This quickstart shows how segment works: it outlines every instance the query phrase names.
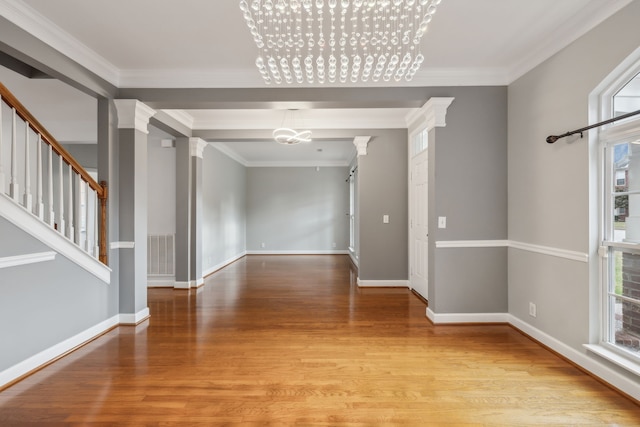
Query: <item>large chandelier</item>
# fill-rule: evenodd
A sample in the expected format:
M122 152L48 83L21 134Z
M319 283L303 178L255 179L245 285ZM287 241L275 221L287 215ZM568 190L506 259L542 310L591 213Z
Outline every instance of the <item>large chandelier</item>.
M357 82L401 80L411 81L425 59L420 50L420 42L442 0L240 0L239 5L256 44L261 51L255 63L266 84L296 83Z

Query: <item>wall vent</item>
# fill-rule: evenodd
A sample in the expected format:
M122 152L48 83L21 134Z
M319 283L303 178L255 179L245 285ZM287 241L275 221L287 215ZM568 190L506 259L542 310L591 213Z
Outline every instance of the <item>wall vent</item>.
M175 235L170 234L168 235L148 235L147 246L148 250L147 259L148 276L175 276Z

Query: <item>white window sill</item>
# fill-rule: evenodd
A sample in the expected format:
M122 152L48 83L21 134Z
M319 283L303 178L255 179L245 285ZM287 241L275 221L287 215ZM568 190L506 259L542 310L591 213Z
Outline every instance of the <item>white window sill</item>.
M621 355L614 351L610 350L603 346L594 344L584 344L584 347L589 351L621 367L635 374L636 375L640 376L640 363L633 361L628 358Z

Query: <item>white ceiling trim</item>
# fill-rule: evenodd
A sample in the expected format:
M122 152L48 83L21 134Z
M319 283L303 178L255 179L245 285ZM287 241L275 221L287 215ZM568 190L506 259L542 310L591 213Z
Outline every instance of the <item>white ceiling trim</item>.
M287 161L249 161L230 149L222 143L216 142L209 142L209 145L242 165L246 167L346 167L350 166L351 160L347 161L325 161L321 160Z
M603 0L591 2L577 13L569 20L548 35L544 42L540 43L538 49L534 50L509 70L507 82L510 84L528 72L560 51L595 27L633 1L634 0Z
M191 130L194 130L194 125L195 119L189 114L183 110L174 110L169 109L165 110L158 110L177 121L179 123Z
M51 21L26 4L18 0L0 0L0 15L32 35L91 71L115 86L119 86L119 69L104 58L72 36L61 29Z
M298 125L307 129L356 129L360 128L373 129L390 129L407 128L405 118L407 109L373 108L369 109L317 109L305 111ZM282 113L277 111L273 114L261 114L260 110L212 110L211 117L202 119L191 117L185 110L180 110L179 116L189 117L193 119L191 130L258 130L273 129L282 125Z

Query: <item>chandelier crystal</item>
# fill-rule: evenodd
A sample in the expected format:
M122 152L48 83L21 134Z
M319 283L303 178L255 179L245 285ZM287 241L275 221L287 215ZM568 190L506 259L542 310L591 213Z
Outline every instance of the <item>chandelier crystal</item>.
M425 59L420 49L421 40L442 0L240 0L239 5L252 36L261 53L256 60L256 65L265 83L335 83L401 80L411 81Z

